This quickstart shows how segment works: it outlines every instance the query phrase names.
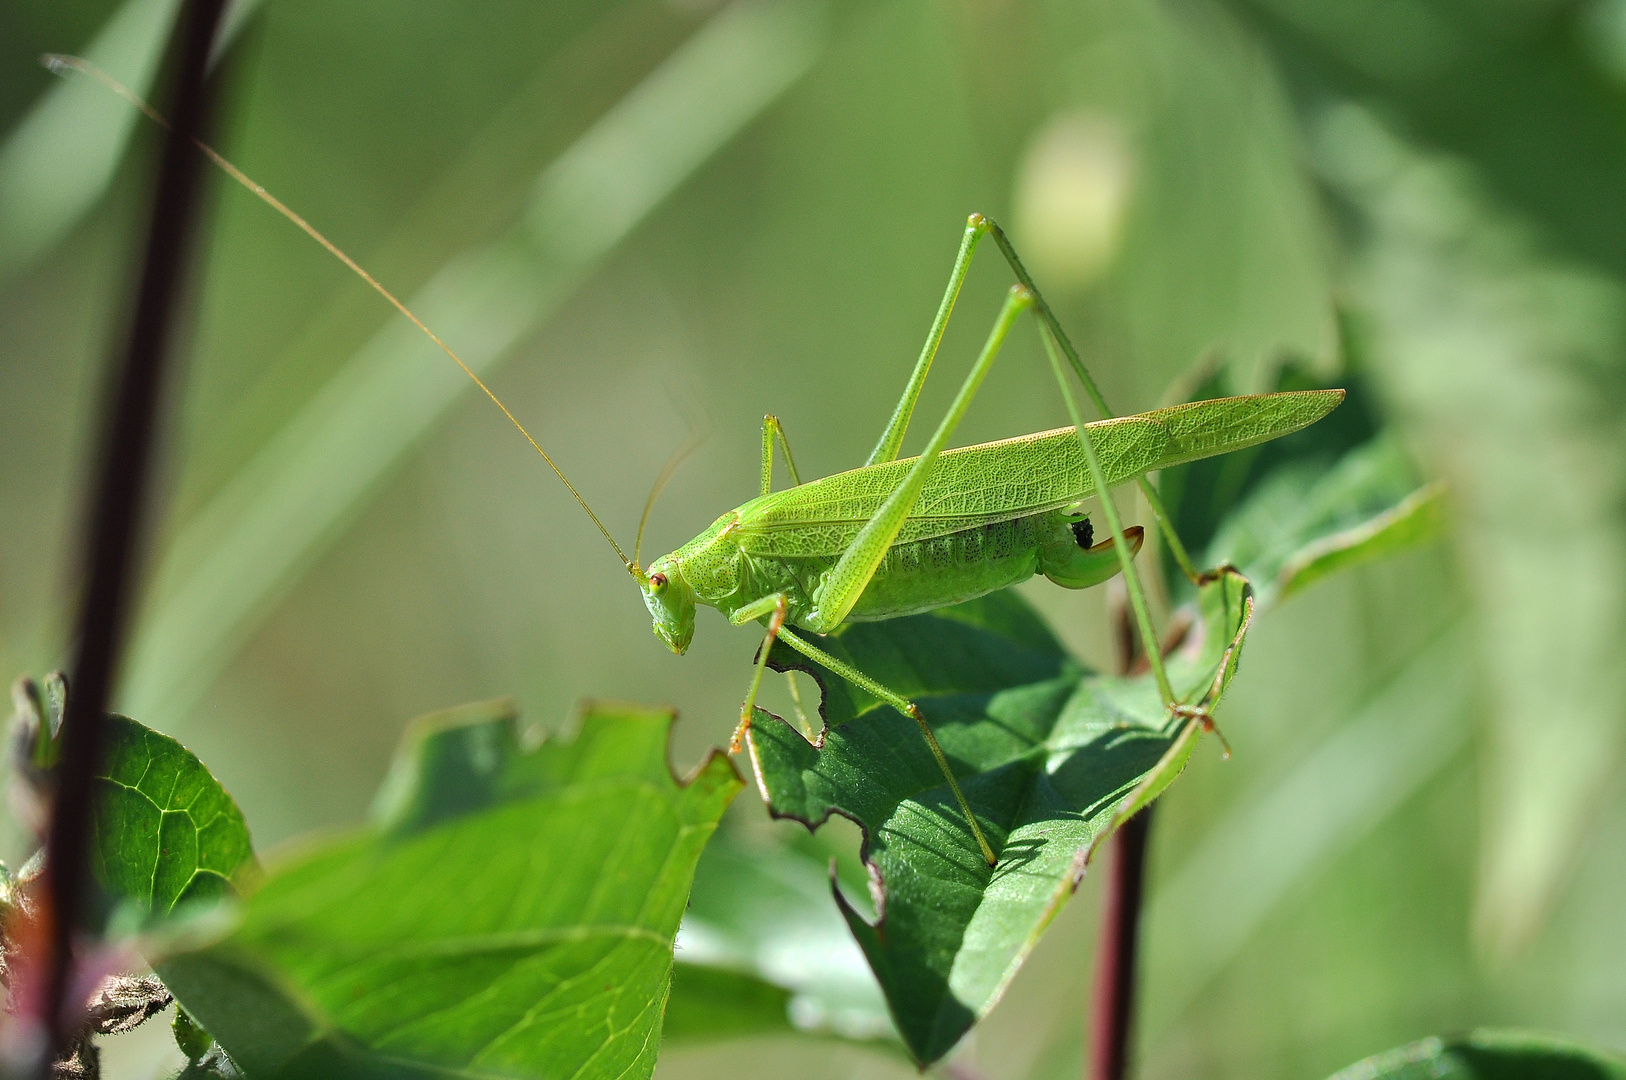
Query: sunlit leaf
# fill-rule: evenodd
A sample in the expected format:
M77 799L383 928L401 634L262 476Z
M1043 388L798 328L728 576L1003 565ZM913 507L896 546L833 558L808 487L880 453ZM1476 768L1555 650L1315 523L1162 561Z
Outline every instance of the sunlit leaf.
M871 923L838 889L838 901L885 994L898 1030L915 1059L927 1064L943 1056L994 1003L1044 929L1076 887L1093 846L1108 834L1124 810L1155 796L1187 762L1200 728L1194 723L1171 723L1149 676L1115 678L1090 674L1069 658L1026 604L1009 591L927 615L854 626L825 642L834 654L920 703L1000 859L996 869L987 867L914 723L787 650L776 650L770 663L807 669L824 689L822 746L816 747L786 722L761 711L751 734L750 751L771 812L816 827L837 812L862 825L877 921ZM1203 622L1171 664L1170 676L1184 701L1213 704L1231 678L1253 603L1246 580L1229 571L1208 582L1202 593Z
M242 905L241 923L230 937L209 949L171 957L158 967L178 1001L254 1076L647 1076L653 1069L671 972L672 947L697 858L741 781L725 758L710 756L687 786L674 781L665 759L670 713L598 704L586 711L576 737L524 747L511 705L494 702L431 717L417 727L386 786L373 827L308 849L281 865Z

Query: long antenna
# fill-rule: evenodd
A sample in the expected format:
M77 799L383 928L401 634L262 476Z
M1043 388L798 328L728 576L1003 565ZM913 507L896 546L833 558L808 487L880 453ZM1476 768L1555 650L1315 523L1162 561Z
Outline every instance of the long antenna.
M635 566L641 566L641 546L645 528L657 498L679 466L705 441L706 436L704 432L691 434L673 453L654 482L644 505L636 535L633 561Z
M543 459L598 529L634 578L643 583L644 575L638 563L628 558L607 529L567 477L537 441L477 374L437 335L375 278L301 216L292 210L208 145L194 136L190 141L229 176L299 228L374 289L439 347L505 415ZM95 79L167 130L173 130L169 120L125 85L88 60L65 54L45 54L40 61L49 71L59 75L74 71Z

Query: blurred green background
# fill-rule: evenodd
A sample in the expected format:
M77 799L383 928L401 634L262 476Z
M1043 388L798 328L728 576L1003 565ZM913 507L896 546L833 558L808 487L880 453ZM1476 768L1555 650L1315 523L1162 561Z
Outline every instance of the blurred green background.
M1626 672L1626 1L950 0L426 4L236 3L216 70L218 148L389 284L476 364L627 545L653 477L686 437L707 436L656 504L644 558L672 548L755 491L761 415L782 417L805 475L858 465L881 430L935 310L968 211L1004 220L1119 411L1153 407L1200 362L1227 361L1235 390L1262 387L1285 360L1368 386L1422 474L1449 485L1453 525L1445 541L1316 585L1260 619L1223 715L1233 760L1205 752L1163 802L1154 836L1138 1057L1141 1077L1318 1077L1391 1044L1483 1023L1543 1027L1626 1050L1626 791L1619 782ZM686 768L732 729L757 637L703 616L689 656L661 648L623 569L519 435L365 286L257 200L215 176L190 304L186 380L176 389L146 599L119 706L194 748L243 805L260 848L362 816L408 718L465 700L512 693L543 726L558 728L586 695L673 704L681 714L672 756ZM86 52L141 90L149 86L174 0L3 1L0 15L0 672L40 672L62 661L81 482L103 365L119 331L156 141L116 98L38 67L42 51ZM1081 1067L1100 874L1094 874L948 1070L1009 1080L1075 1076ZM811 1036L670 1049L658 1075L909 1076L896 1050ZM956 437L966 443L1059 425L1063 414L1030 332L1018 335ZM940 413L1010 280L990 249L974 269L919 415ZM1107 663L1103 599L1038 584L1025 592L1086 659ZM161 1039L118 1059L118 1075L153 1076Z

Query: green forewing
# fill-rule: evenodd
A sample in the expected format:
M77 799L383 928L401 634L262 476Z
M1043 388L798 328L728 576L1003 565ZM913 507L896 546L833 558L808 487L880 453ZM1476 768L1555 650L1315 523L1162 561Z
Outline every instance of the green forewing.
M927 539L995 522L1059 509L1096 492L1075 429L1068 427L944 452L894 544ZM1245 396L1195 402L1087 425L1109 485L1119 483L1144 473L1251 446L1300 429L1323 417L1343 399L1342 390L1316 390ZM736 535L743 550L755 554L788 557L840 554L901 482L917 459L909 458L840 473L754 500L742 507Z

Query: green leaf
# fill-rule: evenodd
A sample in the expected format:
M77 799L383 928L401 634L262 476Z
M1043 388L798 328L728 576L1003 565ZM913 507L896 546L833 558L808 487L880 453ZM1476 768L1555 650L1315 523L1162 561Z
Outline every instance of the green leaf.
M177 741L124 716L112 715L107 719L106 746L95 789L95 837L91 855L97 878L114 902L132 904L151 919L162 919L184 905L209 902L239 893L256 866L248 827L238 806L200 760Z
M182 1005L255 1077L483 1076L648 1076L653 1068L671 972L672 946L699 854L742 782L726 758L713 754L685 786L673 779L665 760L671 713L604 703L588 708L575 738L524 747L510 702L473 705L428 718L415 727L384 789L373 826L312 847L281 865L243 905L241 922L230 937L211 948L166 959L158 968Z
M1259 583L1259 604L1267 605L1323 577L1368 559L1388 554L1437 535L1442 522L1443 487L1438 484L1419 486L1409 461L1393 438L1382 436L1350 451L1330 466L1311 458L1285 462L1259 481L1224 520L1204 556L1204 565L1237 565L1250 580Z
M1348 373L1339 380L1350 386L1344 404L1325 419L1291 435L1243 451L1162 471L1159 490L1182 538L1204 567L1233 564L1256 586L1258 604L1267 606L1323 577L1426 540L1439 533L1444 489L1422 484L1398 443L1379 428L1371 392L1361 375ZM1230 371L1219 367L1191 391L1193 401L1230 392ZM1292 363L1277 373L1277 390L1299 390L1317 387L1319 381ZM1193 590L1167 549L1163 556L1164 582L1174 596L1189 596ZM1360 344L1346 341L1346 347L1358 353Z
M119 930L150 929L183 908L196 909L241 892L258 867L242 811L200 760L176 740L119 714L107 716L102 761L94 779L91 864L100 889L93 902L98 924L113 918ZM40 683L22 677L13 685L13 737L20 751L18 797L28 819L45 812L39 801L54 787L54 773L59 765L68 686L61 672L52 672Z
M214 1039L195 1022L183 1008L177 1008L172 1023L172 1031L176 1046L190 1063L195 1063L205 1056L215 1045Z
M1129 810L1156 796L1185 765L1201 731L1197 723L1171 723L1149 676L1109 677L1092 674L1070 659L1032 611L1011 592L1004 592L939 612L853 627L823 643L832 653L921 705L1000 859L996 869L987 867L914 723L791 652L775 649L770 664L809 671L824 689L822 746L812 745L790 725L762 710L749 738L752 760L771 812L818 828L832 813L850 817L865 830L864 852L877 919L870 923L839 888L836 899L883 989L896 1026L915 1060L925 1065L943 1056L992 1005L1083 874L1091 852ZM1184 702L1213 706L1232 675L1253 603L1246 579L1229 570L1210 579L1201 592L1202 620L1170 663L1170 677Z
M1332 1080L1626 1080L1626 1060L1553 1036L1529 1032L1484 1030L1449 1039L1430 1038L1368 1058L1339 1072Z
M678 967L667 1015L667 1038L713 1039L748 1033L798 1030L858 1039L896 1037L882 993L840 913L830 904L831 859L819 837L801 836L788 843L726 829L715 835L702 856L678 941ZM679 1015L688 1018L680 1029L673 1026Z
M1319 536L1305 544L1285 561L1278 572L1276 597L1284 598L1327 576L1343 571L1368 560L1383 557L1438 537L1443 527L1445 486L1435 481L1418 489L1392 506L1346 528Z

